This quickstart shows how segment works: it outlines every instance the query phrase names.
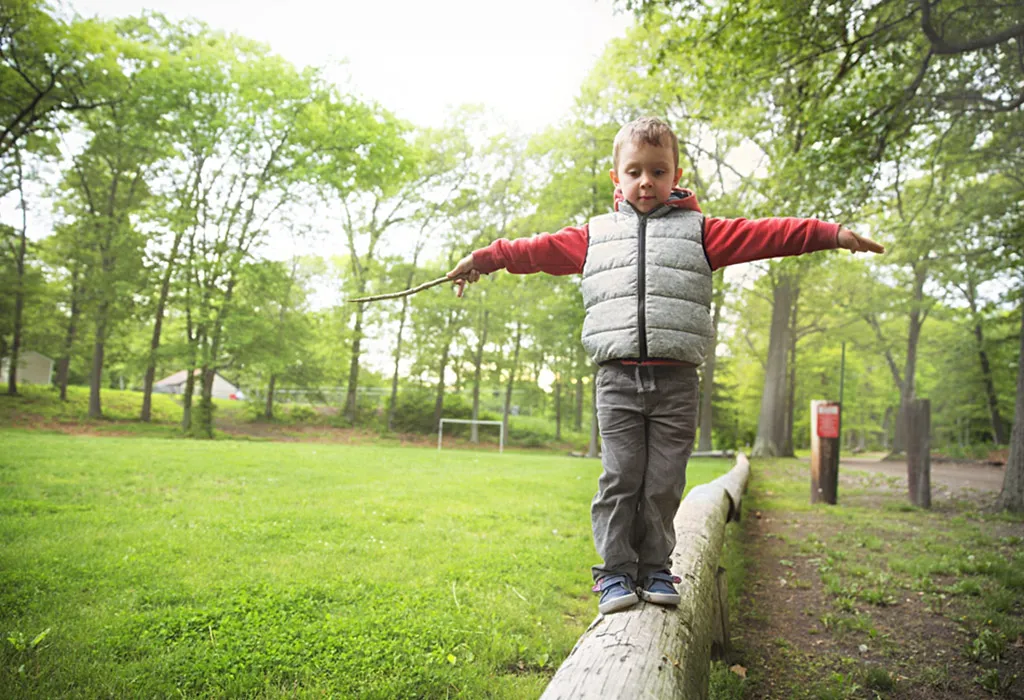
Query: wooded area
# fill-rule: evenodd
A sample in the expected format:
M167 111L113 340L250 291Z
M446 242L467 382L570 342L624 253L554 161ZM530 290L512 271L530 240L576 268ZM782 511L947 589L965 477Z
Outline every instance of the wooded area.
M724 217L808 216L839 222L886 244L889 253L870 261L831 254L775 261L716 276L717 357L704 366L700 450L752 444L754 456L789 454L806 443L809 400L843 396L844 449L904 450L902 409L918 397L931 399L933 446L955 455L1010 446L1003 506L1024 509L1024 357L1024 8L1017 2L978 4L961 0L726 1L711 8L695 0L623 2L637 21L624 38L611 42L580 89L573 110L540 134L496 133L479 109L457 109L442 129L397 120L386 108L345 93L315 69L298 69L263 45L192 21L174 23L155 13L108 22L67 16L38 0L8 0L0 6L0 234L0 357L35 350L57 360L56 385L89 384L91 416L103 416L102 389L122 385L145 392L144 422L155 378L188 369L182 429L201 438L213 436L212 382L216 371L229 376L260 402L255 412L271 419L283 390L331 398L341 423L433 432L441 416L506 419L513 405L554 420L557 432L591 430L592 365L578 343L583 314L575 277L493 275L459 301L444 287L370 304L346 304L344 299L403 290L440 276L464 254L495 239L555 230L610 210L611 140L621 123L646 113L664 116L678 132L684 177L708 215ZM30 230L29 211L53 223L49 230ZM10 372L7 391L17 393L17 371Z

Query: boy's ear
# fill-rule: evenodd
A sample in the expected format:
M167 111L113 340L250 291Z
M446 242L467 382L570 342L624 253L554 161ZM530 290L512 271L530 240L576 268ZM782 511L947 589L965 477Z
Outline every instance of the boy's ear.
M681 168L677 168L675 175L673 186L678 186L678 184L681 178L682 173L682 169Z
M615 169L610 169L609 173L611 180L615 185L619 185L619 179L617 173Z

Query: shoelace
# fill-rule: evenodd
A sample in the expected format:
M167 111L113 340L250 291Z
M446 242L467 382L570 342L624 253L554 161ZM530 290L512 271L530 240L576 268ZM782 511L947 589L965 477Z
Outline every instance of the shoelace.
M600 583L601 579L599 579L592 587L592 592L597 593L601 591L600 587ZM682 579L678 576L673 574L672 577L672 582L676 584L681 583Z

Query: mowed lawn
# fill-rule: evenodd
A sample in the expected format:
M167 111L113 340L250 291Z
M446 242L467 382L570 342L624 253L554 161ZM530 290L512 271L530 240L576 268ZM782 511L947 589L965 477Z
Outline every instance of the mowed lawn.
M178 697L535 698L597 611L588 573L595 556L589 530L589 507L600 471L599 461L540 454L315 444L71 436L0 429L0 630L3 634L0 697ZM726 461L696 460L690 464L689 485L709 481L732 466Z

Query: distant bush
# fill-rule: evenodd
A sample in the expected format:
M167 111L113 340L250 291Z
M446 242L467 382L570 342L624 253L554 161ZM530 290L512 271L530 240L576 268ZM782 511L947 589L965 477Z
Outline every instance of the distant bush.
M436 390L429 388L402 389L399 393L394 417L393 428L398 432L408 432L432 434L437 432L437 426L433 420L436 398ZM468 419L472 417L472 404L459 394L445 395L442 417L449 418ZM445 427L446 434L463 435L468 434L469 425L454 425Z

